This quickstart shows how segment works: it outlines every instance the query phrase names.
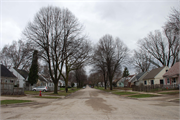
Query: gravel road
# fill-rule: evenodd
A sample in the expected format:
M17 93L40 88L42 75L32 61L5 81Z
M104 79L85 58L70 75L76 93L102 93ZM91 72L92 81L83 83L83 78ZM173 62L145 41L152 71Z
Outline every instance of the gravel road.
M179 119L179 115L180 111L179 104L174 102L169 102L161 100L153 100L152 98L148 99L134 99L126 98L108 93L95 89L90 88L87 86L86 88L78 91L63 99L50 99L32 98L24 97L24 99L29 99L37 101L33 103L27 103L19 105L15 105L1 106L1 120L10 119L15 120L13 119L22 120L78 120L168 120Z

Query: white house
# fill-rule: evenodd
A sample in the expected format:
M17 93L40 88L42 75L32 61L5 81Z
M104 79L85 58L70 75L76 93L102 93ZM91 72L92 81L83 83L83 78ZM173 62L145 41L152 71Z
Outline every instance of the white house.
M77 87L77 83L75 81L74 83L74 87Z
M162 67L151 70L143 79L144 83L144 85L149 85L160 84L164 84L165 83L164 80L163 75L170 69L166 66L164 67Z
M59 80L58 85L59 87L64 86L65 86L65 81L63 80Z
M143 84L143 78L149 73L147 72L142 72L138 74L131 80L131 85L140 86L138 85Z
M28 72L27 71L14 68L11 68L10 70L17 78L17 85L19 85L19 88L23 88L25 84L25 80L26 82L28 78Z

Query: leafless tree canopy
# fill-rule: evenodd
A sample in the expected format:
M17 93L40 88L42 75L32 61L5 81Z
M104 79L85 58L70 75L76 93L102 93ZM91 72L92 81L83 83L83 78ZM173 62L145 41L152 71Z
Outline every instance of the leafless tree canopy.
M116 72L118 72L120 69L122 62L125 61L126 56L127 58L128 49L124 44L119 38L117 38L114 40L112 36L107 34L100 39L94 54L94 60L95 66L99 68L102 71L106 71L101 73L105 74L103 73L107 72L107 77L110 83L111 91L112 89L112 80Z
M172 12L169 16L168 20L163 28L163 32L156 30L154 33L150 32L145 38L138 41L139 47L140 45L140 49L139 51L135 51L134 57L135 59L135 67L139 68L143 71L148 69L150 64L156 66L156 67L167 66L171 67L172 66L178 61L179 61L180 51L180 11L176 10L178 9L173 8L172 11Z
M67 62L70 58L75 59L75 54L79 49L79 47L81 43L85 38L86 37L81 35L82 29L82 27L76 17L67 9L61 9L57 7L48 6L41 9L36 15L33 22L30 22L26 28L23 32L25 36L31 43L35 45L38 50L42 53L42 58L48 63L50 75L55 85L54 93L57 93L57 83L62 73L62 69L64 65L65 62L66 64L66 65L73 64L72 62Z
M147 53L143 53L145 52L141 50L139 51L134 50L134 54L132 62L133 61L134 62L134 66L137 71L137 72L141 73L139 72L145 72L149 70L151 63L148 61L151 60L151 56L147 56L149 55Z
M165 39L164 35L163 37L160 31L155 31L155 34L151 33L145 38L139 41L140 47L143 52L143 50L146 51L149 55L150 53L151 57L158 61L161 64L159 64L155 61L151 60L153 59L148 58L150 63L151 62L154 65L158 67L165 66L172 66L179 58L178 59L180 47L179 44L179 38L174 36L173 39L166 37ZM170 35L171 37L173 36L171 35Z
M16 68L29 70L29 67L31 63L32 55L33 48L31 48L31 46L27 43L26 43L21 40L17 41L19 42L13 41L12 45L9 46L9 45L4 46L1 52L1 55L0 60L1 58L1 63L5 65L6 67L11 68L9 67L14 67Z
M77 88L82 88L87 81L87 77L86 72L83 67L77 69L72 73L74 73L74 77L76 82L77 82Z

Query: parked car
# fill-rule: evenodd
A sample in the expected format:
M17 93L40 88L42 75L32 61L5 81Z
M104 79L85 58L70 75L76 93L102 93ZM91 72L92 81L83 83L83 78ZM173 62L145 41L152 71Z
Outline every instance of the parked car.
M33 88L33 91L40 91L47 92L48 91L48 87L46 86L40 86Z
M84 89L87 87L83 86L83 90Z

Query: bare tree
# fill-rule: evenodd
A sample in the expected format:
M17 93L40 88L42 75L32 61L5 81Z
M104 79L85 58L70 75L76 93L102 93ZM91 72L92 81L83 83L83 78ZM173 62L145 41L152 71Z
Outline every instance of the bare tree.
M149 70L151 63L148 61L151 59L151 55L150 58L147 53L145 53L141 50L138 51L134 50L134 54L133 58L134 66L138 72L145 72Z
M76 82L77 80L77 88L82 88L84 84L87 80L87 77L86 72L82 66L81 68L79 68L75 70L74 71L74 76Z
M99 72L93 72L95 73L91 73L88 78L88 83L89 81L90 85L94 87L95 86L99 87L98 86L98 83L102 81L103 77L102 79L102 74Z
M179 53L180 47L178 41L178 40L167 39L163 37L160 31L155 31L155 34L151 33L145 38L139 41L139 44L142 51L146 51L147 53L151 55L151 58L148 58L150 63L151 62L154 65L158 67L165 66L172 66L178 58L177 58ZM157 60L157 61L153 61L155 60ZM154 57L154 60L153 59Z
M88 61L89 57L89 53L91 49L90 45L87 41L86 42L84 38L82 38L73 42L74 41L69 41L74 43L72 45L68 45L66 48L72 51L72 54L68 56L65 60L65 74L61 74L64 80L65 80L65 83L66 87L65 85L66 92L68 92L68 88L69 74L71 71L81 68L84 64L84 63Z
M167 54L170 54L172 58L170 62L171 62L171 66L177 61L179 61L180 57L179 59L180 53L179 55L180 47L180 11L176 10L178 9L172 8L172 12L169 16L169 18L167 22L163 28L164 28L164 32L168 42L169 53Z
M13 66L11 67L19 68L23 69L28 70L30 65L31 65L31 61L32 57L33 49L29 44L24 42L21 40L17 41L19 42L13 41L12 45L8 46L9 45L4 46L1 52L1 61L5 66L9 67Z
M91 64L92 62L93 67L92 71L95 72L93 71L101 73L103 75L104 87L106 90L108 78L107 75L107 69L106 64L104 60L103 58L102 60L103 56L103 52L101 51L96 47L94 49L94 54L92 55L92 59ZM91 76L90 79L92 76L91 74ZM94 83L93 81L92 83Z
M23 32L25 36L36 48L37 49L42 53L41 56L48 64L50 75L54 83L54 93L57 93L57 89L58 81L59 80L61 75L62 75L62 69L64 66L65 62L67 66L68 57L74 54L74 49L71 49L72 46L73 48L78 47L77 44L73 45L73 44L79 40L80 42L85 37L81 35L82 27L75 16L67 9L61 9L57 7L47 6L49 7L43 7L36 15L33 22L30 22Z
M158 67L165 66L173 66L175 62L179 61L180 51L180 11L174 8L172 8L172 12L169 16L168 20L163 28L164 29L163 34L158 30L157 29L153 35L153 33L147 34L149 35L145 38L139 41L139 43L141 50L146 52L151 55L151 60L149 57L149 62Z
M105 66L107 70L107 78L109 79L110 85L110 90L112 90L112 80L115 74L116 73L120 71L122 62L124 61L127 55L128 51L128 49L124 44L119 38L117 38L114 40L112 36L107 34L106 35L102 37L99 41L98 46L97 44L97 49L100 53L101 54L97 54L100 60L101 59L105 64Z

